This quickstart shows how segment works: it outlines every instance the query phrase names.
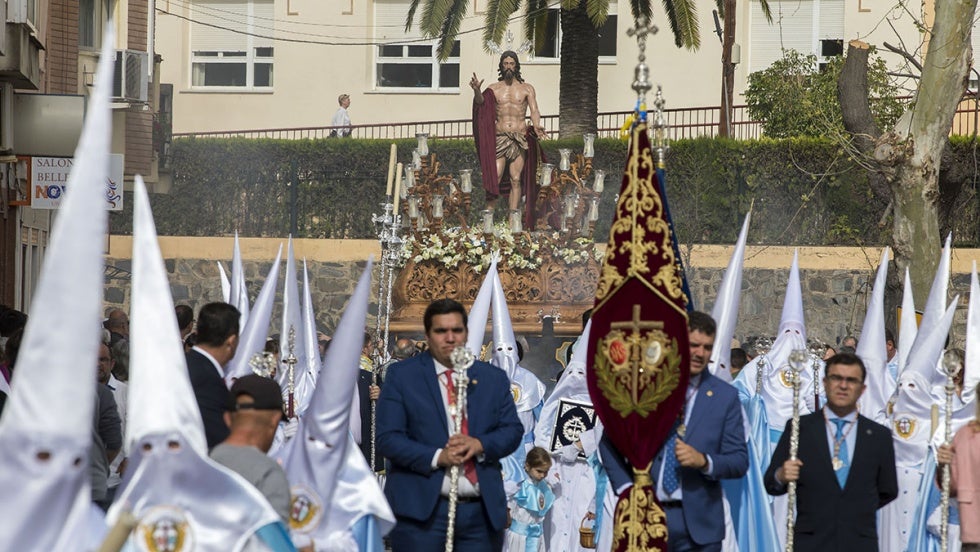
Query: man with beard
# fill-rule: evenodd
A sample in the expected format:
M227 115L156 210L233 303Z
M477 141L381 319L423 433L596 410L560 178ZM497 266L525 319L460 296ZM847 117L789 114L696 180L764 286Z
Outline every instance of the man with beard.
M475 137L483 176L483 184L486 191L488 208L493 210L501 193L506 189L504 175L509 177L509 209L513 211L519 209L522 192L522 173L524 178L525 206L525 226L532 227L534 214L535 178L537 167L537 140L546 136L540 122L540 115L533 86L525 82L520 73L520 65L516 52L507 51L501 55L498 67L499 79L482 91L483 80L479 80L474 73L470 85L474 92L473 120ZM532 126L527 126L524 119L529 109Z

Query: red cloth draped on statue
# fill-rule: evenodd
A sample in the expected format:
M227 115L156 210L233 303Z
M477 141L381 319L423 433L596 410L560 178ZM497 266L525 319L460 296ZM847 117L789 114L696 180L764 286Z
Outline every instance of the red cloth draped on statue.
M666 550L666 516L656 501L650 466L683 408L689 377L689 347L686 306L688 299L682 288L682 280L671 244L672 236L665 215L665 198L656 175L656 167L646 125L641 123L633 130L619 198L596 294L587 360L590 366L587 377L590 395L607 437L633 467L633 486L620 496L615 515L614 551Z
M481 169L483 186L486 192L488 201L502 195L509 194L511 186L509 174L505 173L501 179L497 173L496 158L496 121L497 101L492 90L488 88L483 91L484 104L473 103L472 120L474 138ZM528 150L522 174L522 193L525 204L524 226L525 230L533 230L535 222L535 204L538 192L537 171L540 155L541 163L546 161L533 128L528 127L526 131Z

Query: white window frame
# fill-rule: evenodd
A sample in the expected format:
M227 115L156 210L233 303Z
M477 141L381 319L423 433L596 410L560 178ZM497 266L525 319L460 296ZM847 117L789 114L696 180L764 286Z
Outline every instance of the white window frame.
M784 49L794 49L805 55L814 55L817 59L817 66L827 63L830 58L823 57L821 49L821 40L843 40L845 52L847 40L844 36L845 0L810 0L788 1L777 0L769 4L774 19L772 25L765 20L758 0L750 0L748 28L750 35L746 67L751 72L763 70L782 57Z
M245 51L237 50L195 49L192 23L187 81L190 90L210 92L272 92L275 87L275 44L267 45L265 40L260 40L252 34L272 34L268 27L274 24L271 20L255 20L255 0L243 0L247 6L246 17L241 23L245 41ZM215 65L220 64L244 64L246 69L245 84L241 86L195 84L195 67L199 64ZM271 64L270 86L255 86L255 69L257 64ZM227 19L218 20L222 26L232 27L236 25L233 14L219 16ZM272 56L259 56L256 51L261 48L272 48ZM217 55L205 55L205 53L214 53Z
M413 41L407 40L377 46L375 50L374 73L373 87L375 91L384 92L424 93L439 92L445 92L458 93L460 89L459 82L454 86L442 86L440 79L440 67L445 64L453 64L460 66L460 56L449 57L443 62L439 61L437 55L438 41ZM405 87L383 86L378 82L380 64L425 65L431 66L432 86L428 87ZM429 57L408 57L408 46L430 46L433 54ZM402 47L403 55L399 57L381 56L381 50L386 47ZM463 77L460 67L459 79L462 81Z
M536 54L528 59L525 63L542 65L553 64L560 64L561 56L561 44L563 36L559 6L549 8L549 11L553 11L557 12L557 26L555 39L556 43L554 48L556 53L556 57L540 56ZM620 50L618 42L619 32L618 2L613 1L609 3L608 16L616 17L616 28L615 32L616 44L616 55L608 56L600 55L598 59L600 64L615 64Z

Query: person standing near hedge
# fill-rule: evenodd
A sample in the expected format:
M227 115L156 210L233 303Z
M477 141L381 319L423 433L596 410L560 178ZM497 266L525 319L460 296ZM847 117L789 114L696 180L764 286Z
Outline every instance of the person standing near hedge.
M339 108L335 113L331 122L331 127L335 127L330 134L331 137L349 137L351 133L351 120L347 110L351 103L349 95L345 93L338 97Z

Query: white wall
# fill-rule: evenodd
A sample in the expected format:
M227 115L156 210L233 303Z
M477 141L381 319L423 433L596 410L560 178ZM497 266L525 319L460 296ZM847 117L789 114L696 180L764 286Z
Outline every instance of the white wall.
M354 124L469 118L472 94L467 83L473 72L488 82L496 77L497 57L483 51L479 31L461 36L460 89L438 92L386 91L375 89L375 46L275 42L274 85L271 90L244 93L194 90L190 85L190 23L173 15L157 13L157 50L163 57L160 82L174 84L174 132L321 126L328 125L340 93L352 95L350 114ZM720 103L721 69L721 45L715 34L712 16L713 0L699 0L698 18L701 26L701 49L695 53L675 48L659 2L654 2L655 20L662 30L648 42L648 61L655 82L663 85L668 108L711 106ZM374 0L275 0L275 35L331 43L376 42ZM631 110L636 98L630 87L637 54L636 42L625 34L632 21L626 0L619 7L616 60L604 61L599 68L599 112ZM890 13L869 0L844 0L844 41L858 37L873 43L895 39L882 19ZM536 89L542 114L558 114L558 63L522 60L522 74ZM739 2L736 42L741 45L741 62L736 71L735 104L741 104L751 58L751 3L757 0ZM198 17L188 9L191 0L159 0L159 9L192 19ZM485 0L473 0L469 17L461 24L462 31L482 27L482 12L472 12L485 6ZM917 42L918 36L910 25L899 22L900 27ZM519 20L510 26L517 38L522 35ZM792 2L783 0L784 13Z

